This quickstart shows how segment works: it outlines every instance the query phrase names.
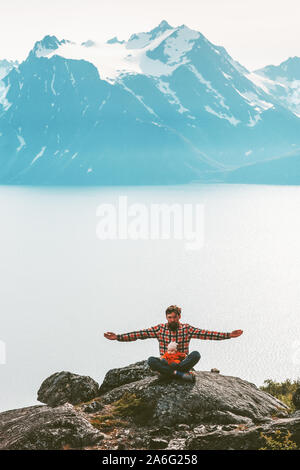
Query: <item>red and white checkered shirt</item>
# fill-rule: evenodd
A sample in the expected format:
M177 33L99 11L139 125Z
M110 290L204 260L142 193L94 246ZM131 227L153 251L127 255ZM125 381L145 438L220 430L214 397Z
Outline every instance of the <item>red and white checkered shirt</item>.
M159 324L150 328L118 335L117 336L117 341L135 341L139 339L156 338L159 342L160 355L164 355L167 351L167 347L170 342L177 342L178 346L177 350L186 354L189 354L189 343L192 338L195 338L205 340L222 340L230 338L230 333L225 333L200 329L187 324L179 323L179 326L177 330L170 330L167 323L163 324Z

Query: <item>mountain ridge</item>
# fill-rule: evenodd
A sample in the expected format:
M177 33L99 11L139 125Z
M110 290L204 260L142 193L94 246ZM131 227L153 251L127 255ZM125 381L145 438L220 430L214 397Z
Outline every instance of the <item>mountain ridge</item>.
M266 71L251 72L232 58L223 47L214 45L201 33L182 25L175 28L164 21L150 31L131 35L127 41L119 41L116 37L102 45L90 40L80 44L48 35L35 43L26 60L11 69L0 81L0 184L171 184L214 180L219 170L232 170L247 164L268 160L277 154L284 155L300 147L300 122L297 111L278 91L287 88L268 77Z

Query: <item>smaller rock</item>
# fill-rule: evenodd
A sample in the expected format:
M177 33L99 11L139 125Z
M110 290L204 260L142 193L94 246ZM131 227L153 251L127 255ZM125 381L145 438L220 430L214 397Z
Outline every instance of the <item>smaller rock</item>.
M95 400L90 403L86 404L85 404L80 407L82 411L86 412L87 413L94 413L100 411L104 408L104 404L97 400Z
M156 427L149 432L150 435L153 436L159 436L169 434L173 431L172 430L170 427L166 426L162 426L158 428Z
M174 439L170 441L166 450L185 450L185 447L186 439Z
M119 387L123 385L138 381L146 377L156 377L158 373L156 373L150 369L146 360L144 360L128 366L109 370L106 374L103 382L100 388L100 394L103 394L111 390Z
M168 445L168 441L164 439L158 438L152 438L150 441L149 445L150 449L158 450L159 449L165 449Z
M183 431L186 430L186 431L190 430L190 426L188 424L184 424L184 423L182 424L178 424L177 426L177 430Z
M237 414L232 413L229 411L214 411L210 413L209 413L207 417L208 421L211 422L219 424L242 424L250 426L252 424L253 424L251 419L245 416L235 415Z
M220 370L216 368L212 368L211 371L211 372L216 373L220 373Z
M0 450L60 450L64 448L79 448L99 444L106 436L91 425L83 413L79 412L70 404L66 404L58 407L38 406L33 406L4 412L0 414Z
M226 425L222 427L222 430L225 431L231 431L237 428L237 425L233 425L233 424L231 425Z
M143 447L144 443L144 440L142 438L136 437L133 442L133 445L138 448L139 448Z
M203 425L201 425L196 427L193 429L193 433L194 432L197 434L201 434L206 432L206 427Z
M126 449L126 445L125 442L120 442L117 447L117 450L124 450Z
M287 418L289 416L288 412L284 411L285 410L281 410L277 412L276 415L277 418Z
M53 407L62 405L66 403L70 403L74 405L93 399L99 395L99 386L97 382L90 377L76 374L64 371L53 374L43 381L38 392L37 399L41 402Z

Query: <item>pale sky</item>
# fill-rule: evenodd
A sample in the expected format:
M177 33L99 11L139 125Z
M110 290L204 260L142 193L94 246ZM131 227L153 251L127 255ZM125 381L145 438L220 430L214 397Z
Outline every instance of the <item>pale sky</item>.
M233 58L251 70L271 64L277 65L292 56L300 56L300 31L299 24L300 0L92 0L1 0L0 59L24 60L36 41L41 40L46 34L55 35L60 39L67 39L77 42L82 42L90 39L99 42L115 37L127 40L131 34L150 30L166 19L172 27L183 24L202 33L214 44L223 46Z

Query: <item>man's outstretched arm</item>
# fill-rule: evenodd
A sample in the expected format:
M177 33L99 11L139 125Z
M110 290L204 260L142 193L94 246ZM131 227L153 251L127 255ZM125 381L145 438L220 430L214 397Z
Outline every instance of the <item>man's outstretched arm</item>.
M104 337L111 340L124 341L135 341L139 339L156 338L160 328L160 325L156 325L156 326L141 330L131 332L123 334L116 334L112 332L108 332L104 333Z
M221 340L228 339L240 336L243 332L242 330L235 330L231 332L225 332L227 333L222 332L212 331L196 328L190 325L189 330L190 338L193 338L207 340Z

